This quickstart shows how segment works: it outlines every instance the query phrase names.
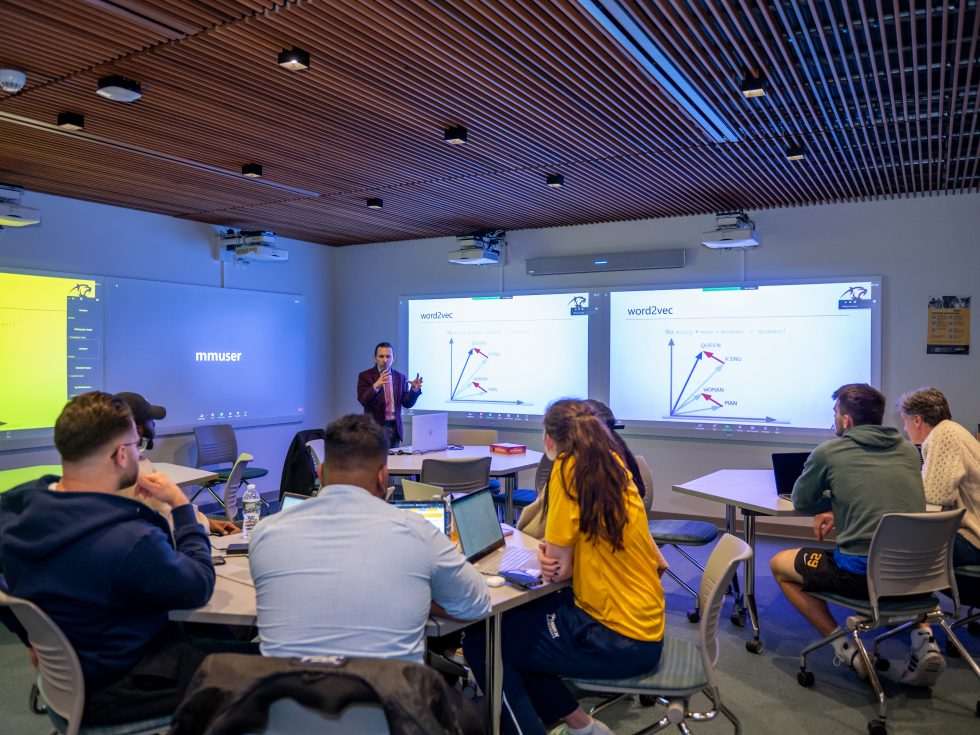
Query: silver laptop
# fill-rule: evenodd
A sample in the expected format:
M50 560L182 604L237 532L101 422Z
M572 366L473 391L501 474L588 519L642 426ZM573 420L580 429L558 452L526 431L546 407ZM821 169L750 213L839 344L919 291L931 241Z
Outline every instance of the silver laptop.
M412 441L411 450L413 454L441 451L447 449L448 423L448 413L414 414L412 422Z
M280 511L282 511L299 504L309 499L314 496L288 492L284 492L283 495L280 507Z
M434 498L442 498L444 494L443 488L437 485L419 482L407 479L403 479L401 484L405 501L428 501Z
M471 563L479 561L478 569L483 572L495 574L501 570L514 570L537 566L537 555L535 549L506 548L504 534L493 501L490 489L486 488L469 494L454 497L451 503L452 515L464 554Z
M395 506L411 512L417 513L443 533L449 535L449 527L447 510L444 501L428 499L424 501L407 501L394 503Z

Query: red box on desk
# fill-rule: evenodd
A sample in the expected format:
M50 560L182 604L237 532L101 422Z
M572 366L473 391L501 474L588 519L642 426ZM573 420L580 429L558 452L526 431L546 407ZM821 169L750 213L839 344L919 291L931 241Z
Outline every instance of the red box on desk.
M489 445L490 453L507 454L522 454L527 452L526 445L509 443L494 443Z

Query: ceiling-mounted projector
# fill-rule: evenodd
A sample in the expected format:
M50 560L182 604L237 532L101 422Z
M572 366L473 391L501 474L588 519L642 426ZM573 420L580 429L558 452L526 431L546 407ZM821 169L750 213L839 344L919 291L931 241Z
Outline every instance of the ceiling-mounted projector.
M716 229L702 234L701 244L712 249L745 249L757 247L760 243L754 228L756 224L740 211L733 212L721 212L716 215Z
M461 248L449 253L449 262L465 265L503 265L502 255L503 247L506 243L504 239L505 232L501 230L480 232L472 235L457 237L457 243Z
M0 227L18 227L39 224L41 219L39 210L20 205L23 189L19 187L6 185L0 185Z
M237 231L230 229L219 236L221 251L239 261L274 262L286 262L288 258L288 251L274 246L276 239L275 233L267 231Z

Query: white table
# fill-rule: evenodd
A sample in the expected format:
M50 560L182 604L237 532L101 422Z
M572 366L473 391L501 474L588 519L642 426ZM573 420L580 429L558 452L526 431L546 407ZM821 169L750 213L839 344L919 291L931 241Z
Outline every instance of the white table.
M162 462L153 462L155 470L163 472L180 487L192 486L209 482L217 478L217 474L211 471ZM61 465L41 465L9 470L0 472L0 492L10 489L16 485L36 479L47 474L62 475Z
M798 516L791 502L778 497L772 469L758 470L721 470L672 487L674 492L722 503L726 505L726 530L730 532L735 528L736 511L740 509L743 519L745 541L753 549L753 556L745 562L744 577L744 594L736 594L735 606L732 616L732 623L743 626L745 621L746 604L754 635L752 640L746 641L746 649L754 653L762 653L763 647L754 593L755 581L755 555L756 517L760 515L767 516Z
M171 620L211 624L257 626L256 594L249 570L248 558L244 556L226 557L226 563L215 567L217 577L215 591L207 605L193 610L172 610L169 615ZM569 585L570 580L555 584L545 584L533 590L520 590L509 585L489 589L492 607L490 616L486 619L487 633L486 671L487 697L492 734L497 735L500 730L499 714L502 707L502 679L501 626L503 613ZM439 618L430 618L425 631L428 637L441 636L458 630L473 623L455 621ZM536 549L538 542L535 538L517 531L505 538L507 547L515 547ZM241 542L240 533L211 539L213 548L221 553L230 543ZM482 571L482 560L474 566Z
M536 468L543 455L541 452L530 450L520 454L493 454L487 446L464 446L458 450L446 450L421 454L412 454L410 445L400 448L405 454L390 454L387 463L389 475L417 475L421 473L423 459L465 459L491 457L490 476L500 478L502 489L505 494L505 522L514 524L513 501L513 492L516 486L517 474L521 471Z

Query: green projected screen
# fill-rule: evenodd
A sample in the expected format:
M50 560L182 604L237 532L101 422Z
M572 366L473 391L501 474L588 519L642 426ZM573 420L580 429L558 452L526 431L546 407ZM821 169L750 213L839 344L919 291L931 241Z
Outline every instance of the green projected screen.
M27 439L50 435L50 430L67 399L75 395L102 388L102 284L100 279L64 274L44 274L0 272L0 386L0 440Z

